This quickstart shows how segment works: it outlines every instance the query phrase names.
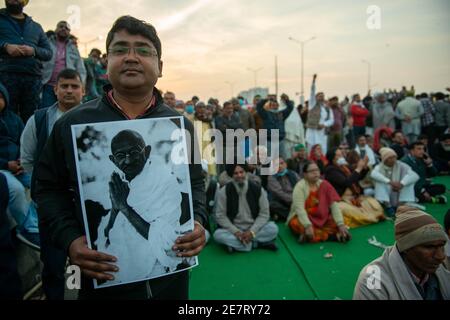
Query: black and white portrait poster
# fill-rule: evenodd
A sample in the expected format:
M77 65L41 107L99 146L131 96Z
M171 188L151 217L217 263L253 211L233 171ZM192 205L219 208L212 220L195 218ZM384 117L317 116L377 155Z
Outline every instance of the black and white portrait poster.
M178 258L172 247L178 237L193 230L194 226L192 198L189 173L187 142L182 117L161 118L72 125L72 136L74 143L78 180L87 240L90 248L115 256L119 270L112 281L94 281L94 288L100 288L156 278L191 268L198 264L197 258Z

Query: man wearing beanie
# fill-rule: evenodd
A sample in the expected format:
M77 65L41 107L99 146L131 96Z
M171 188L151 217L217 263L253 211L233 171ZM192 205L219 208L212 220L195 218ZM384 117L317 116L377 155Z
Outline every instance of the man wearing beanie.
M396 214L395 229L395 242L393 246L386 249L383 255L363 268L356 284L353 299L358 300L450 300L450 272L444 268L443 263L446 257L444 247L447 241L447 237L443 229L432 216L414 207L400 206Z
M394 150L387 148L381 148L379 152L380 153L382 162L373 169L371 176L375 185L375 197L385 208L387 215L393 215L397 207L402 204L415 202L415 196L414 185L419 180L419 176L406 164L397 160L397 155Z
M10 95L10 110L19 114L25 124L40 104L40 95L42 87L41 79L42 75L42 62L52 59L52 53L49 42L40 24L36 23L32 18L23 13L23 9L27 4L29 0L5 0L5 4L6 8L0 9L0 80L6 87Z
M257 247L273 250L277 250L275 242L278 232L278 228L276 224L270 221L269 204L266 191L260 185L255 183L248 179L244 165L232 164L227 164L226 169L228 174L233 180L220 189L217 200L216 215L216 219L218 227L214 234L215 241L226 246L229 252L237 251L248 252Z

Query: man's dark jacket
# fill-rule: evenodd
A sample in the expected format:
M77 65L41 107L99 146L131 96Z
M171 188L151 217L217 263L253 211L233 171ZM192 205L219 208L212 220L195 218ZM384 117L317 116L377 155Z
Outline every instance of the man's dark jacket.
M103 97L81 105L65 113L56 123L41 156L35 172L36 178L36 199L40 223L40 228L46 228L53 244L67 252L72 241L85 234L77 177L73 144L71 134L71 125L87 123L105 122L126 120L125 115L117 108L110 103L105 92L112 89L110 85L105 87ZM207 219L205 205L204 179L202 175L202 169L200 164L193 164L194 152L190 152L191 163L189 167L191 183L194 214L196 220L205 225ZM141 291L146 292L145 287L150 283L151 293L149 297L158 296L158 291L164 290L172 281L186 277L185 272L181 272L176 274L153 280L103 289L97 289L105 292L105 296L117 297L117 295ZM155 87L156 97L156 105L150 108L140 119L180 116L176 111L165 105L161 96ZM191 150L198 152L198 148L194 149L194 130L191 122L184 118L186 129L191 133ZM92 280L83 279L86 284L92 287Z
M22 73L40 76L42 73L42 61L49 61L52 57L52 53L49 42L40 24L36 23L32 18L25 14L24 28L22 30L19 25L9 14L6 9L0 9L0 73ZM7 54L5 47L6 44L23 45L27 45L33 47L35 50L35 57L12 57Z

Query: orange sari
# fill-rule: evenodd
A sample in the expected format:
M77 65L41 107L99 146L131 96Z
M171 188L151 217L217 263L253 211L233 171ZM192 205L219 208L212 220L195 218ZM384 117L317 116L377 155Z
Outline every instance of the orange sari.
M339 232L338 228L334 220L330 214L328 218L325 223L320 227L312 223L314 238L308 242L314 243L326 241L329 239L330 235L334 235ZM314 221L314 217L318 214L319 206L319 195L321 190L320 188L315 191L310 191L309 195L305 202L305 209L311 221ZM289 226L293 232L299 235L305 235L305 228L300 222L296 215L289 221Z

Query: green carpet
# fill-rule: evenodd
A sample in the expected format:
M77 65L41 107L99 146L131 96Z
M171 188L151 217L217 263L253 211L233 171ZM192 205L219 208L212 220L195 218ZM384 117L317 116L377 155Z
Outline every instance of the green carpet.
M362 268L367 264L381 255L384 250L368 243L368 239L374 236L383 244L390 245L394 244L394 226L392 221L386 221L381 223L349 230L352 235L352 241L346 244L328 242L317 244L298 244L296 238L284 224L279 224L280 231L278 241L279 249L276 253L264 250L255 250L249 253L238 253L228 254L222 247L211 241L201 254L199 258L200 265L192 270L191 274L190 295L191 299L303 299L351 299L355 283ZM431 214L441 223L450 205L435 205L427 205L427 212ZM445 184L450 190L450 177L437 177L433 182ZM327 253L331 253L333 257L328 259L323 256ZM448 190L446 195L450 200L450 194Z
M277 252L268 251L262 249L253 251L249 253L241 253L237 252L230 254L221 246L211 241L202 252L199 257L199 266L191 271L190 294L190 299L208 299L212 300L221 299L225 300L232 299L241 299L245 300L252 299L258 300L269 299L279 300L288 299L314 299L315 297L304 276L299 271L295 261L281 242L276 241L280 248Z

